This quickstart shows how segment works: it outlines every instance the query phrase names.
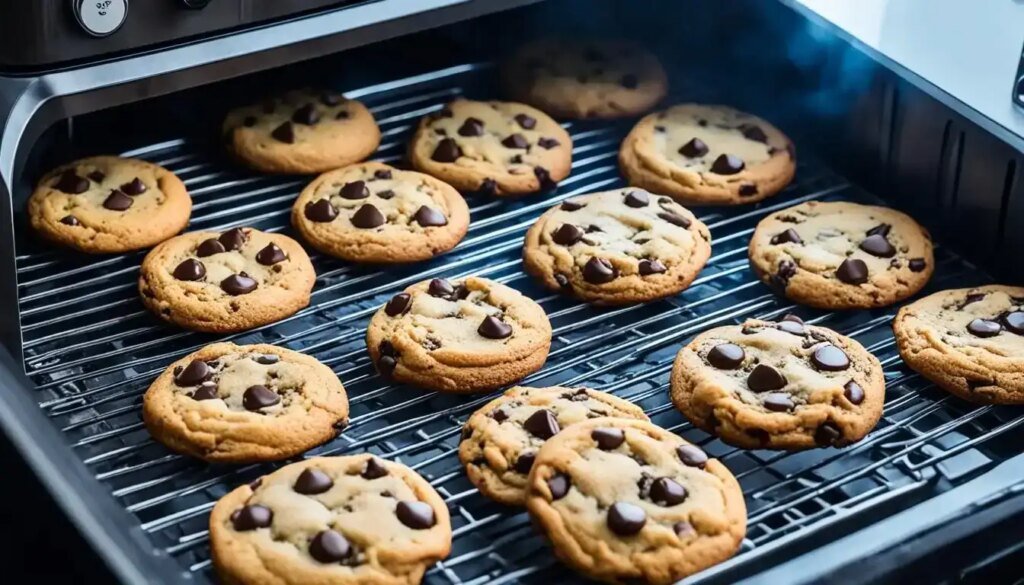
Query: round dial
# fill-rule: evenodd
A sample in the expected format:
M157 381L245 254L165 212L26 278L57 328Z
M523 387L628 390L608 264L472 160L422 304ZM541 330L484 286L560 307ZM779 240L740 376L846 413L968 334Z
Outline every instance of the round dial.
M79 24L88 34L98 37L108 36L118 30L127 17L128 5L128 0L72 0L75 17Z

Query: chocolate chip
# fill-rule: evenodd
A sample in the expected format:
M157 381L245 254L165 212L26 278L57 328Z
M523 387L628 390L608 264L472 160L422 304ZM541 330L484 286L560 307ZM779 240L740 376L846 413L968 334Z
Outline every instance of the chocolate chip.
M818 446L825 447L833 445L842 438L842 433L838 426L831 422L827 421L818 427L815 432L814 437L815 442Z
M310 103L301 107L294 112L291 119L294 123L310 126L317 124L321 118L320 114L314 104Z
M439 142L432 155L432 160L443 163L451 163L456 161L462 154L461 148L457 144L454 139L448 138L444 138Z
M248 484L251 490L255 491L256 490L261 486L263 481L263 477L259 477L254 480Z
M689 229L691 222L688 218L677 214L669 212L663 212L658 214L659 218L667 222L680 227Z
M713 366L720 369L730 370L735 369L741 366L745 358L745 352L740 346L730 343L723 343L712 348L707 355L707 361Z
M243 405L246 410L253 411L257 411L262 408L269 407L279 403L281 399L279 395L262 385L253 385L246 389L243 395Z
M520 113L514 117L515 121L523 128L529 130L535 128L536 124L536 119L524 113Z
M587 261L583 269L583 277L588 283L595 284L602 284L610 282L618 277L618 271L608 260L594 257Z
M130 208L133 204L134 200L119 190L113 190L103 203L103 207L110 210L119 211L124 211Z
M253 359L258 363L264 365L272 365L277 363L280 361L280 357L275 354L259 354Z
M743 197L748 197L757 195L759 191L757 185L748 183L740 184L739 191L739 195Z
M796 274L797 270L796 264L788 260L783 260L779 262L778 272L770 277L770 284L780 292L784 292L785 289L790 279Z
M240 228L234 228L222 234L221 234L218 240L224 247L226 251L241 250L248 239L248 237L244 230Z
M1024 312L1020 311L1014 311L1003 314L1001 319L1006 328L1011 332L1020 335L1024 335Z
M338 213L336 208L331 203L328 199L320 199L314 202L307 203L304 209L304 216L311 221L325 223L333 221L337 217Z
M846 353L836 346L829 344L825 344L816 349L811 358L814 364L818 369L826 371L841 371L847 369L850 365L850 361Z
M522 134L515 133L502 140L501 144L507 148L520 149L525 149L529 146L529 142Z
M228 277L221 281L220 285L223 291L230 295L235 296L247 294L257 289L258 283L253 279L242 273L228 276Z
M325 92L320 96L320 100L324 105L332 107L339 105L344 99L343 97L337 94L329 92Z
M509 416L504 408L499 407L490 413L491 418L500 423L508 420Z
M891 224L882 223L870 229L866 232L866 236L870 237L871 236L879 235L883 237L887 237L890 232L891 228Z
M651 501L662 506L673 506L681 503L686 500L688 494L686 489L682 485L670 478L666 477L662 477L654 481L650 488L649 494Z
M895 256L896 250L886 238L884 235L877 234L869 236L860 243L860 249L876 257L889 258Z
M841 263L836 272L837 279L847 284L858 285L867 281L868 277L868 271L866 263L860 259L848 258Z
M515 462L513 468L519 473L525 475L529 473L536 459L536 453L531 451L532 452L527 452L521 453Z
M647 193L643 191L631 191L625 195L624 200L625 205L635 208L642 208L648 206L650 201Z
M557 473L547 480L548 488L551 494L552 502L560 499L566 495L571 484L569 476L561 473Z
M210 379L213 374L212 370L207 363L201 360L194 360L175 376L174 382L177 386L184 387L196 386Z
M790 243L803 244L803 240L795 230L791 228L789 228L771 238L770 243L774 245L785 243Z
M206 240L205 240L197 247L196 252L197 256L202 257L206 257L225 252L226 250L224 246L215 238L211 238Z
M370 457L361 473L361 477L365 479L372 480L380 478L388 475L388 471L386 467L379 462L375 457Z
M349 112L345 110L341 110L335 115L335 119L341 120L342 119L348 119L350 116Z
M90 173L87 176L90 180L96 183L102 183L106 176L103 172L98 170L95 170Z
M740 172L744 170L745 164L743 160L736 156L731 154L723 154L716 158L711 167L710 172L721 175L732 175Z
M67 215L60 220L61 223L65 225L72 226L72 227L81 225L78 219L71 215Z
M287 259L287 257L282 249L273 243L270 243L259 251L256 256L256 261L262 265L269 266L279 263Z
M319 562L324 563L337 563L347 558L352 555L353 549L347 539L339 533L329 529L318 532L309 543L309 552L312 557Z
M789 395L784 393L768 393L763 399L763 403L766 409L776 412L782 412L791 410L796 407Z
M121 186L120 190L124 193L130 196L137 196L147 192L147 186L137 177Z
M639 86L639 81L638 77L634 74L625 74L620 79L620 85L627 89L635 89Z
M414 218L421 227L442 226L447 225L447 219L441 212L426 206L421 206L414 215Z
M917 258L909 260L909 266L910 270L916 273L924 271L926 269L927 265L926 261L922 258Z
M534 168L534 173L540 184L540 190L550 190L557 187L557 183L552 179L548 170L539 166Z
M449 298L454 295L455 289L451 283L445 279L438 278L430 281L427 292L432 296L442 298Z
M295 135L293 125L289 122L284 122L272 131L271 134L272 138L280 142L288 144L293 144L295 141Z
M612 450L620 446L625 441L625 434L622 429L602 427L594 429L591 433L591 437L597 444L600 449L605 450Z
M384 355L380 357L377 365L380 373L385 376L389 376L393 372L397 365L397 356Z
M330 476L318 469L311 467L307 467L297 478L293 486L293 490L299 494L308 495L313 495L323 493L329 490L335 484Z
M973 293L966 296L964 301L961 303L960 308L962 309L968 305L982 300L987 296L983 293Z
M844 386L844 395L852 404L857 405L861 404L865 398L865 394L861 386L852 380Z
M696 532L692 525L686 521L681 521L674 524L673 527L674 532L676 533L678 537L686 537L695 534Z
M363 204L353 215L350 220L354 227L365 229L372 229L381 226L386 222L386 218L376 207L371 204Z
M474 137L483 135L484 131L484 121L471 117L466 119L457 131L459 135L469 137Z
M374 172L374 178L378 180L389 180L393 178L392 170L386 169L379 169Z
M273 512L267 507L256 504L242 507L231 515L232 524L235 530L240 531L247 531L270 526L273 518Z
M404 313L411 307L411 295L407 293L400 293L391 298L385 307L385 313L389 316L394 317Z
M486 195L492 196L498 193L498 185L496 181L488 178L483 180L478 190L481 194Z
M970 333L978 337L985 338L997 335L1001 332L1002 327L998 322L981 318L972 320L968 325L967 328Z
M585 233L575 225L566 223L561 225L552 235L552 240L556 243L563 246L572 246L581 240Z
M560 426L554 414L550 411L546 409L539 409L523 422L523 428L531 434L543 440L549 439L560 431Z
M663 263L656 259L652 260L646 259L641 259L638 264L638 271L641 276L646 276L654 274L660 274L666 272L667 269Z
M405 525L414 529L427 529L433 527L436 521L434 512L430 505L424 502L416 501L401 501L397 503L396 514L399 520Z
M690 467L695 467L703 469L707 462L708 458L705 452L694 445L685 444L677 447L676 452L681 462Z
M547 150L557 147L561 144L559 141L553 138L547 137L543 137L539 139L537 145Z
M611 531L620 536L629 536L638 533L644 526L646 522L646 514L642 508L636 505L626 502L615 502L609 509L607 519L607 524Z
M678 149L678 152L682 155L688 158L697 158L706 155L709 151L709 149L705 142L700 139L695 137Z
M774 368L765 364L758 364L749 375L747 379L747 385L753 391L758 392L762 392L780 389L784 387L787 383L786 378L778 371Z
M390 189L386 189L388 190L383 190L376 193L379 198L386 200L393 198L395 196L395 192Z
M481 323L477 330L481 336L490 339L504 339L508 337L512 334L512 327L494 316L487 316Z
M750 140L767 144L768 138L767 136L761 127L751 124L744 124L739 127L744 137Z
M343 198L351 200L363 199L370 196L370 192L363 180L357 180L345 184L340 190L339 195Z
M561 203L560 208L565 211L576 211L586 206L586 204L568 200Z
M205 266L197 260L189 258L183 261L174 269L173 274L174 278L184 281L197 281L203 279L206 274Z
M52 187L67 194L80 194L85 192L91 187L88 179L78 176L74 170L67 170L61 174L58 180Z

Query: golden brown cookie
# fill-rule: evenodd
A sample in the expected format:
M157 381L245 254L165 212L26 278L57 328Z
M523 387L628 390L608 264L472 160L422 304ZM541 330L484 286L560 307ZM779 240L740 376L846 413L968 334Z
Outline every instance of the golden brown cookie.
M280 460L297 455L334 437L346 425L348 414L347 396L341 382L328 367L307 355L270 345L235 345L231 343L217 343L205 347L175 362L154 381L144 396L143 419L154 438L174 450L209 461L239 463Z
M577 118L618 118L638 115L654 107L667 93L668 85L665 73L657 58L637 44L628 41L598 40L541 39L522 46L504 65L502 79L505 91L513 100L531 104L556 117Z
M449 512L443 500L424 478L406 466L367 455L339 457L319 457L288 465L222 497L211 511L209 532L213 564L222 582L232 584L261 584L414 585L420 583L427 568L449 555L452 536Z
M185 228L190 218L192 202L182 181L167 169L145 161L111 156L99 156L80 160L55 169L43 177L28 202L28 215L33 228L47 240L87 253L116 253L148 248L173 236Z
M739 484L724 465L675 435L646 421L617 418L598 418L572 425L545 443L538 453L528 480L526 505L535 524L550 540L558 557L571 567L593 579L616 584L637 582L666 585L730 558L739 547L746 530L746 508Z
M538 450L545 441L567 427L586 420L605 416L649 420L641 408L627 401L606 393L586 388L549 387L545 388L513 387L475 412L464 425L459 457L474 485L486 496L501 503L521 506L525 501L527 478Z
M235 228L226 232L190 232L166 241L152 250L143 261L139 281L139 290L145 306L162 319L188 329L220 333L241 331L280 320L307 306L315 279L315 273L309 258L299 244L287 236L245 228Z
M380 131L370 111L361 103L328 90L301 89L287 92L283 95L269 98L260 103L235 109L227 115L222 130L228 149L233 156L257 170L270 173L285 173L306 174L323 172L363 160L375 151L380 142Z
M733 445L745 448L797 449L848 445L861 439L875 426L881 416L885 394L884 375L879 361L856 341L823 327L807 325L795 317L788 317L778 323L748 319L743 325L719 327L702 333L678 352L671 375L670 395L677 408L696 426Z
M460 99L452 102L439 112L426 117L421 121L410 146L410 160L415 168L447 182L461 191L478 191L492 195L521 195L554 188L571 170L572 143L569 134L556 122L539 110L523 104L508 102L485 102Z
M907 365L950 393L976 403L1001 404L1024 404L1024 288L999 285L941 291L902 307L892 325L901 356Z
M396 295L372 317L368 327L366 340L371 359L382 376L434 390L457 393L468 393L494 389L512 383L541 368L547 358L552 334L550 323L541 306L514 289L484 278L468 277L461 280L434 279L416 284Z
M545 212L527 232L523 253L525 270L539 279L550 289L565 292L591 303L613 305L649 301L674 295L687 288L697 276L711 254L711 236L708 228L689 211L668 197L653 195L641 189L627 188L572 198Z
M760 221L749 243L749 254L751 266L760 279L778 293L795 302L819 308L838 309L867 308L887 306L913 295L926 285L934 269L933 248L928 232L907 215L889 208L844 202L821 202L811 201L773 213Z
M631 131L621 145L619 156L620 168L630 184L656 193L670 195L687 205L733 205L757 202L776 194L790 182L796 172L795 150L790 140L780 131L765 120L726 106L690 104L681 104L644 117Z
M399 170L383 164L367 162L324 173L304 189L293 206L292 223L307 242L324 253L350 261L387 263L419 261L434 257L455 247L468 230L469 210L462 196L451 186L428 175L412 171Z

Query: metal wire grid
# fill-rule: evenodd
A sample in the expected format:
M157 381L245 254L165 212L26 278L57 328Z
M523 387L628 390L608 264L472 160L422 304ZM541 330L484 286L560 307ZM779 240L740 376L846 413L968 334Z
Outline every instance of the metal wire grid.
M1002 458L1000 442L987 441L1021 425L1024 419L992 407L974 408L935 390L900 362L888 324L897 309L835 313L804 310L771 295L747 270L746 242L757 221L769 212L811 199L871 199L820 165L801 162L795 182L779 196L754 207L697 210L713 234L713 256L698 280L686 292L665 301L608 310L595 309L540 289L521 272L519 257L523 232L543 210L570 196L620 186L615 154L629 124L566 123L575 143L573 173L555 193L512 202L470 197L472 222L466 239L449 255L413 266L381 269L351 265L313 254L318 276L310 307L277 324L226 338L241 343L276 343L314 355L342 377L351 400L351 424L337 439L308 453L316 455L370 452L411 465L432 482L451 507L455 539L452 555L428 572L429 582L468 583L565 580L568 576L531 530L525 513L488 502L466 480L456 457L460 426L473 410L494 396L449 396L389 384L375 374L361 341L368 318L389 296L413 282L436 276L483 275L518 288L544 306L554 326L553 348L545 368L522 382L534 385L585 385L606 390L641 405L655 422L700 445L734 471L745 492L750 526L741 553L728 563L746 563L790 541L806 537L882 505L904 506L950 485ZM170 362L217 338L170 328L149 316L138 301L135 280L142 253L82 261L59 252L33 250L17 256L27 371L38 387L39 403L112 496L133 513L152 541L192 572L209 578L206 523L211 505L227 491L274 468L270 465L212 466L167 451L147 436L138 411L143 391ZM704 329L753 317L775 318L789 311L858 339L883 362L889 387L883 419L868 437L850 448L788 453L734 449L690 426L668 402L666 386L671 362L679 346ZM183 178L195 201L191 229L221 230L238 225L286 231L290 205L306 180L252 175L230 167L185 137L125 152L166 166ZM487 87L486 65L467 64L346 93L370 105L384 132L377 160L398 162L414 121L458 95ZM979 270L940 247L932 290L986 281Z

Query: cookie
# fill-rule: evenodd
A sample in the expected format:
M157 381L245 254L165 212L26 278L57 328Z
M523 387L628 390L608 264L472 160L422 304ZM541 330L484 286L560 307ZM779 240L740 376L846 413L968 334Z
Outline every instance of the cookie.
M668 584L730 558L740 545L746 531L746 509L740 486L726 467L683 439L646 421L617 418L598 418L572 425L547 441L537 454L528 482L526 505L536 526L549 538L559 559L590 578L611 583Z
M737 447L797 450L814 447L845 446L860 440L875 426L881 416L885 393L885 382L880 362L856 341L823 327L807 325L794 316L788 316L778 323L749 319L744 324L721 327L704 332L680 350L674 363L670 383L670 394L675 405L694 425Z
M641 189L627 188L583 196L567 200L545 212L526 234L523 255L525 269L553 290L565 292L590 303L614 305L648 301L675 295L689 286L708 260L711 250L711 237L708 228L689 211L668 197L653 195Z
M547 358L552 332L549 320L540 306L514 289L484 278L468 277L457 281L438 279L421 282L396 295L373 316L369 324L366 338L369 354L379 373L393 380L443 392L468 393L494 389L512 383L541 368Z
M630 185L675 197L681 202L694 205L735 205L757 202L778 193L792 180L795 172L795 148L785 135L765 120L726 106L690 104L681 104L644 117L631 131L622 143L619 154L620 168Z
M238 108L227 114L222 130L227 148L233 156L249 166L262 172L303 174L320 173L363 160L375 151L380 142L381 134L371 112L361 103L328 90L301 89L287 92L283 95L269 98L260 103Z
M224 583L307 583L348 585L377 584L419 584L427 568L450 553L452 535L449 513L444 501L425 479L406 466L367 455L319 457L288 465L222 497L211 511L209 534L213 565Z
M666 75L657 58L638 45L627 41L543 39L524 45L503 66L502 80L505 91L513 100L531 104L556 117L575 118L617 118L635 116L650 110L666 95L668 87Z
M410 145L410 160L415 168L447 182L461 191L476 191L497 196L520 195L554 188L570 173L572 144L569 134L545 113L526 105L508 102L485 102L460 99L450 103L439 112L422 119Z
M347 424L348 404L344 388L331 369L307 355L270 345L237 346L231 343L215 343L176 361L151 384L143 399L143 419L151 435L169 448L207 461L239 463L280 460L297 455L334 437Z
M283 319L308 305L316 274L303 248L288 236L246 228L235 228L225 232L190 232L161 243L146 256L140 269L139 288L142 300L146 307L163 320L197 331L222 333L242 331Z
M941 291L902 307L893 323L896 341L902 358L908 366L950 393L975 403L998 404L1024 404L1024 288L998 285Z
M173 236L186 227L190 218L192 202L184 184L176 175L162 167L145 161L111 156L99 156L79 160L51 171L41 179L27 204L29 220L36 232L49 241L86 253L118 253L148 248Z
M325 173L308 185L297 198L292 211L292 224L308 243L324 253L350 261L383 263L410 262L428 259L443 253L456 246L468 230L469 210L462 196L450 185L422 173L401 170L379 163L361 163Z
M749 243L750 265L760 279L778 293L795 302L817 308L836 309L870 308L890 305L915 294L927 283L934 269L933 248L928 232L907 215L889 208L844 202L815 202L811 201L773 213L760 221Z
M486 496L503 504L520 505L524 503L527 478L538 450L545 441L566 427L592 418L615 417L649 420L641 408L629 402L606 393L586 388L573 389L562 387L536 388L514 387L476 411L465 423L458 455L474 485Z

